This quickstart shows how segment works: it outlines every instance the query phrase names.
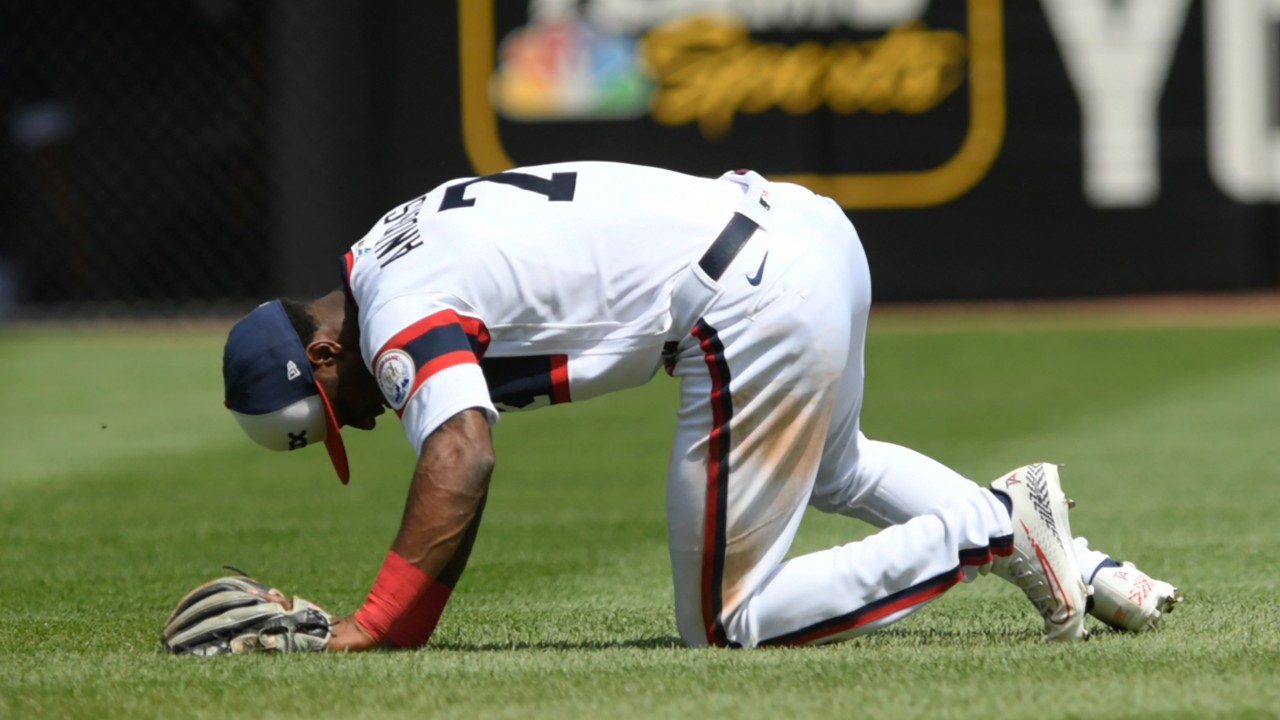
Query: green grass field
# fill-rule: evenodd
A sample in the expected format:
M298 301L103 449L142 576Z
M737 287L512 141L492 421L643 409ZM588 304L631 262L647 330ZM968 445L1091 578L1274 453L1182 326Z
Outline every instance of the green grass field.
M585 718L682 717L1263 718L1280 714L1280 471L1280 320L1235 324L1072 320L995 322L979 314L934 321L889 313L873 323L864 426L869 435L918 448L981 481L1037 459L1065 463L1064 483L1079 502L1072 521L1076 533L1184 589L1187 601L1158 632L1134 637L1099 631L1089 643L1066 647L1042 643L1038 618L1016 589L993 579L959 587L906 621L875 635L842 645L767 651L685 649L676 641L666 557L662 482L677 385L663 376L645 388L585 404L505 417L495 430L499 461L483 528L471 564L429 649L406 653L196 659L165 656L158 645L159 628L179 596L229 563L344 614L360 604L396 529L413 457L393 416L375 433L347 433L353 483L340 486L321 452L268 454L246 440L221 404L220 353L225 327L0 328L0 412L0 718L293 717ZM855 521L811 514L798 541L796 552L851 541L867 531Z

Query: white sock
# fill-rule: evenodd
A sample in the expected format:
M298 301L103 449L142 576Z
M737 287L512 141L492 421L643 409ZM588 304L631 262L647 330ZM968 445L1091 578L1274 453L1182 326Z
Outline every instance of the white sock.
M1105 553L1089 548L1087 537L1078 537L1073 539L1073 546L1082 576L1086 583L1090 583L1100 567L1107 566L1116 566L1120 564Z

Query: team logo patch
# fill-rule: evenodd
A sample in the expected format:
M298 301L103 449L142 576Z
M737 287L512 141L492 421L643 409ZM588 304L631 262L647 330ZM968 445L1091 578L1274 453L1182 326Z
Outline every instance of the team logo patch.
M397 349L385 351L377 360L374 370L381 391L393 409L398 410L402 409L408 399L415 375L415 368L412 358L404 351Z

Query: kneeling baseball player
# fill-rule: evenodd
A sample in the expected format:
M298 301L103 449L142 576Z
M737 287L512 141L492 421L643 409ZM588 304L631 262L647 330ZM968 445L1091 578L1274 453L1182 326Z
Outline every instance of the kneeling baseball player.
M231 329L224 353L225 402L250 437L271 449L292 450L323 442L343 483L350 474L339 428L371 429L386 407L396 411L417 457L402 522L368 597L354 615L335 618L246 578L222 578L185 597L164 629L167 649L202 654L263 650L354 650L425 645L466 565L480 522L495 461L490 432L501 412L579 401L648 382L661 367L682 384L667 482L668 533L679 635L688 644L751 647L831 642L873 631L903 618L957 584L990 572L1019 586L1042 617L1047 638L1067 642L1087 638L1086 613L1128 632L1150 629L1182 599L1176 589L1073 539L1057 466L1040 463L1017 468L983 488L919 452L866 437L860 429L866 331L871 298L869 267L857 233L837 203L802 188L740 170L709 180L645 166L575 161L452 181L391 210L344 256L342 289L306 304L276 299L253 310ZM869 521L880 531L859 541L786 560L806 506Z

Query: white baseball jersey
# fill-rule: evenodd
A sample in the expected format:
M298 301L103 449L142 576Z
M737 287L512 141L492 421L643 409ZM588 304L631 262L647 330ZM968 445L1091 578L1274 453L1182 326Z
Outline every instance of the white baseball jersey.
M667 482L668 533L677 626L685 643L748 646L829 642L868 632L905 617L963 579L973 579L1011 546L1012 520L997 498L940 464L903 447L868 440L859 429L871 277L856 230L836 204L794 184L768 182L754 173L703 179L651 168L594 162L547 165L451 182L392 210L346 255L348 291L359 308L363 357L419 453L429 433L456 413L475 406L497 421L497 409L518 409L582 399L645 383L663 361L682 386ZM861 540L791 558L791 544L809 505L873 522L885 529ZM753 223L747 238L705 273L698 261L740 215Z
M363 356L391 406L400 414L409 441L419 453L427 436L448 418L467 408L483 408L496 423L498 410L524 409L583 399L648 382L659 366L663 342L671 326L671 298L674 281L706 250L743 199L743 182L695 177L653 168L604 162L575 162L534 167L447 183L390 211L346 254L347 287L359 310Z

